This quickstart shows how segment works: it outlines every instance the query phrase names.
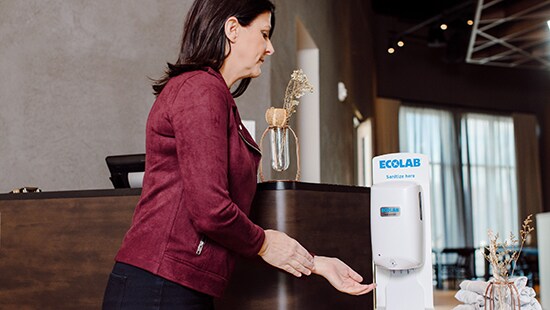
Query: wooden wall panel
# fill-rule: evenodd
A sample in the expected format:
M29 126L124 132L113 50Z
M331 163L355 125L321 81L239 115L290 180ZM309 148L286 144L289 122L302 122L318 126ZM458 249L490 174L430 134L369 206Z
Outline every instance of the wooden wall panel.
M341 186L312 186L303 188L298 184L295 189L258 191L251 216L253 220L265 229L277 229L285 232L296 239L310 251L318 255L338 257L362 275L365 283L373 283L372 266L372 253L370 237L370 191L365 188ZM293 310L366 309L373 309L373 293L357 297L344 294L337 291L324 279L315 275L299 278L270 267L259 258L254 260L240 259L237 263L236 269L229 287L223 299L217 301L217 309L226 310L235 309L244 310L253 309L272 310L281 309Z
M27 200L0 200L0 309L99 309L106 283L114 262L113 258L129 225L138 196L122 196L120 197L107 197Z

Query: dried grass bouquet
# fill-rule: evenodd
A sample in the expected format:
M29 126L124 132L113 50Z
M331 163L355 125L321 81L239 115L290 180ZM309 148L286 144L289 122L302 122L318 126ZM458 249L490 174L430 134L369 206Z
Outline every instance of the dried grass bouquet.
M497 282L508 283L510 278L513 276L517 262L528 236L535 229L530 225L533 222L531 213L523 222L520 232L520 240L518 240L514 234L510 233L509 238L503 241L499 241L499 233L495 234L492 230L488 230L489 244L486 248L487 252L483 253L485 258L490 264L493 270L493 276ZM520 245L518 250L517 248L518 242ZM508 273L511 268L511 274Z
M297 168L295 180L298 181L300 177L300 169L299 146L298 137L289 125L291 116L296 112L296 108L299 103L299 99L307 92L313 93L313 88L303 71L301 69L294 70L285 91L285 95L282 108L278 108L270 107L266 112L265 116L268 126L262 135L260 142L260 148L263 144L263 139L269 130L271 133L272 168L276 171L283 171L287 169L290 163L288 139L289 131L294 136L296 143L296 158ZM260 162L259 171L260 179L263 183L264 179L261 162Z
M299 104L299 99L307 92L312 93L313 89L302 69L294 70L285 91L285 95L283 103L283 108L278 108L270 107L267 111L265 117L270 127L283 127L288 126L291 116L296 112L296 108Z

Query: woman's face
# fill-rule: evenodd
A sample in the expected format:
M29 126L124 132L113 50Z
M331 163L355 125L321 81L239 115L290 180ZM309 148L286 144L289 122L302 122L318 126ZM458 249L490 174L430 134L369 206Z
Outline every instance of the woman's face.
M232 66L232 70L235 75L235 80L250 77L258 77L261 73L261 68L266 56L274 54L274 49L269 37L271 26L271 13L266 12L261 14L250 24L246 27L239 25L236 37L231 44L231 51L226 60L226 63Z

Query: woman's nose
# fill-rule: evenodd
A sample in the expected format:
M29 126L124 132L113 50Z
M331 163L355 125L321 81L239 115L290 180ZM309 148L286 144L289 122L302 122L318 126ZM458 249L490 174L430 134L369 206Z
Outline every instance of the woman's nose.
M272 55L275 51L272 43L271 40L268 40L267 43L266 50L265 54L268 55Z

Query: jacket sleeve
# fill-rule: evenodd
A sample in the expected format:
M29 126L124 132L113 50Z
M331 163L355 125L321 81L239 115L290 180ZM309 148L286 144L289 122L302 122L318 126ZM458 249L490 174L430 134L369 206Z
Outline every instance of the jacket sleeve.
M258 253L264 241L265 235L263 229L251 221L248 217L232 200L229 192L228 177L228 131L231 108L226 95L225 85L219 85L219 81L212 83L207 80L190 78L180 89L174 100L171 110L171 120L176 139L178 160L183 182L184 193L183 197L184 203L187 207L193 224L198 231L219 244L233 251L245 256L253 256Z

